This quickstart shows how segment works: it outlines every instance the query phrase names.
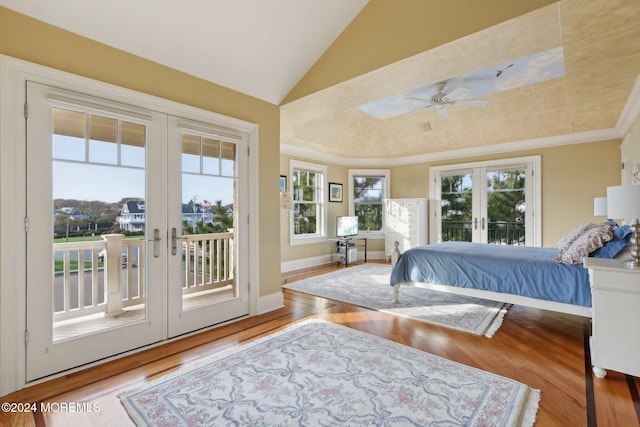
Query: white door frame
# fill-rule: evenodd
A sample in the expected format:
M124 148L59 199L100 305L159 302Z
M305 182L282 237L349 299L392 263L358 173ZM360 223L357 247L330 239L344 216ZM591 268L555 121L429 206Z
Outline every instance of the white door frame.
M472 173L475 180L480 182L474 182L473 205L474 212L482 213L486 218L486 202L481 201L485 198L479 196L479 192L486 193L486 184L484 177L484 172L505 167L527 167L526 185L525 190L527 200L533 200L533 206L527 206L526 220L527 228L527 241L529 246L541 246L541 156L531 156L502 159L429 167L429 183L430 199L439 200L441 190L438 185L438 179L441 174ZM474 241L481 241L480 234L480 226L478 230L474 230ZM441 235L441 221L436 221L437 235Z
M29 218L29 230L27 234L27 298L26 302L28 339L26 372L28 381L48 376L55 372L61 372L86 363L166 339L166 279L163 274L163 268L167 265L166 253L145 257L145 316L143 320L134 321L98 332L79 335L71 339L53 341L53 289L51 280L52 250L52 188L46 184L51 182L53 161L51 146L53 132L52 111L53 107L73 109L87 114L95 112L78 104L91 98L65 91L64 103L54 99L59 89L29 81L27 89L29 116L27 127L27 169L39 172L30 174L27 181L27 214ZM146 118L138 121L145 126L147 163L144 173L146 182L164 182L166 174L165 150L167 125L165 114L149 111ZM145 185L146 223L148 227L145 239L149 240L152 228L166 225L166 202L162 186ZM110 114L101 110L100 115L121 119L126 119L122 114ZM148 141L161 142L160 147L150 148ZM147 242L147 248L152 247L152 242Z
M233 118L127 89L6 56L0 54L0 159L0 203L3 207L0 219L0 233L2 237L0 244L0 337L0 376L3 380L0 386L0 396L20 389L28 384L25 378L26 284L26 237L25 228L26 206L26 166L24 112L26 80L89 94L118 102L133 104L148 109L204 122L213 123L248 134L249 152L249 215L258 218L258 141L259 129L257 124ZM249 292L249 315L256 315L259 291L258 221L251 221L248 225L249 240L249 261L247 277L251 286Z
M237 313L246 307L248 286L246 262L248 258L247 250L250 245L246 244L248 240L247 230L248 218L247 204L248 184L242 176L247 167L247 145L245 135L241 134L232 135L226 130L221 130L213 126L202 123L197 123L170 115L168 119L168 139L167 172L169 179L167 185L168 210L167 229L175 229L177 235L182 235L182 224L181 209L176 208L182 204L182 168L181 161L183 132L192 132L236 145L237 154L235 162L238 173L236 191L234 198L234 215L236 220L234 250L234 263L238 269L235 276L236 295L214 304L204 305L188 310L183 310L183 293L180 287L182 270L182 255L181 250L174 254L169 250L167 254L168 278L168 316L167 321L169 337L174 337L209 325L225 321L230 318L230 313ZM169 248L173 242L168 241ZM167 239L173 239L168 234ZM183 244L177 243L180 248Z

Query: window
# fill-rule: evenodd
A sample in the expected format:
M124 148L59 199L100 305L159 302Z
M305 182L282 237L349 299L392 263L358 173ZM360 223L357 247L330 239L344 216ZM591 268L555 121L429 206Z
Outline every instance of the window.
M293 208L291 218L291 244L316 243L325 239L326 235L326 208L325 204L326 172L326 166L292 160L290 164L291 188L293 203Z
M437 228L440 241L466 241L508 245L521 245L538 246L540 241L540 195L540 156L526 157L432 167L430 171L432 184L431 198L440 201L439 219L432 224Z
M349 203L350 203L349 210L351 214L358 217L358 227L361 234L383 232L384 200L389 197L390 174L389 170L349 170L349 180L351 187Z

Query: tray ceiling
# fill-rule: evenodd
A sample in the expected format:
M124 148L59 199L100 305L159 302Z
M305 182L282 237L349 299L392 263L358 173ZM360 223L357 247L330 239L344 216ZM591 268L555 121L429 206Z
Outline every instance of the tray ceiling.
M640 70L640 1L592 1L565 0L398 62L281 106L281 141L284 153L317 153L338 159L410 159L416 156L429 156L509 143L511 149L534 140L567 140L568 136L594 132L599 134L621 136L615 129ZM392 103L406 104L414 94L432 95L436 84L443 81L456 81L469 89L468 98L478 97L489 101L486 107L448 106L448 119L440 119L435 108L422 108L409 112ZM558 52L559 66L553 72L531 59L545 52ZM503 90L491 89L490 85L507 78L511 84ZM375 111L372 105L386 106Z

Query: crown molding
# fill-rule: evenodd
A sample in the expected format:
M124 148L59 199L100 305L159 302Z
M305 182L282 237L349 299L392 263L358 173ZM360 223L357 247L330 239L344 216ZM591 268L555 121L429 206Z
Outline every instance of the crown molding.
M536 149L622 138L626 135L634 121L640 113L640 75L636 81L615 127L606 129L519 141L476 147L394 158L351 158L322 153L314 150L296 147L288 144L280 144L280 153L345 166L353 166L386 167L457 159L476 156L500 154L526 150Z

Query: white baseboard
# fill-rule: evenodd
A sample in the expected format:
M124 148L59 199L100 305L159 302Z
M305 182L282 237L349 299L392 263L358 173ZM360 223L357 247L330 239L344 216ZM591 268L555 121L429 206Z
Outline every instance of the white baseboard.
M276 310L280 308L284 307L284 300L283 293L280 291L264 296L258 297L257 308L257 315L265 313Z
M322 265L334 262L334 254L332 253L326 255L289 261L281 262L281 272L288 272ZM383 251L367 251L367 260L387 260L389 259ZM363 260L362 256L359 252L359 260Z

